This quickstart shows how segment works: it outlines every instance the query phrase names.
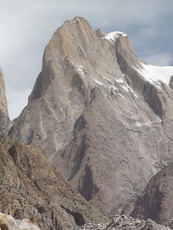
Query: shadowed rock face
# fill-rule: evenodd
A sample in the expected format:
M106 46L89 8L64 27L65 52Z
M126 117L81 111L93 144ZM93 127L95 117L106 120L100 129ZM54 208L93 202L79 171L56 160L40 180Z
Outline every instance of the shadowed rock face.
M4 135L0 135L0 210L11 215L16 219L22 219L26 218L39 224L40 229L48 230L67 229L76 229L85 223L92 221L97 222L107 220L107 218L97 209L92 207L82 196L78 194L64 178L57 168L50 164L39 150L28 146L17 141L12 140ZM24 222L23 225L27 225Z
M5 84L3 74L1 70L1 67L0 69L0 133L7 133L9 128L10 120L8 114L7 103L6 99Z
M65 22L54 34L46 48L44 53L42 70L38 77L33 90L30 96L28 104L15 122L9 134L16 139L40 148L49 161L60 168L62 172L71 183L86 199L98 204L107 212L118 213L130 213L134 202L143 189L154 174L173 160L172 156L173 146L171 134L172 130L173 92L167 85L160 83L159 87L149 82L137 71L142 65L134 53L127 36L119 34L114 41L109 41L101 31L94 31L84 18L75 18L74 20Z
M133 216L146 219L151 218L156 221L160 223L165 225L169 225L172 229L173 225L173 222L172 217L173 209L172 205L173 199L173 191L172 193L173 185L173 164L170 164L155 175L152 178L146 187L143 194L137 201L135 205L134 210L132 213Z

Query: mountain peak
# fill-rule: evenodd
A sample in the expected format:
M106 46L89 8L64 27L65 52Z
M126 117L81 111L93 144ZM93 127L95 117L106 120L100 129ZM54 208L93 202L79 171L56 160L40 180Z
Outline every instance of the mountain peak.
M81 23L85 23L89 24L87 20L83 17L79 16L74 17L72 20L68 20L64 22L64 24L68 23L71 24L77 23L78 25L79 21ZM63 26L63 25L62 24L62 26Z
M66 30L75 31L75 29L80 29L78 28L84 27L86 31L87 30L93 30L92 28L86 19L82 17L76 17L71 20L68 20L63 23L61 27L58 28L55 32L53 36L55 36L62 30Z
M173 92L166 84L160 84L160 88L146 79L140 71L144 66L135 54L127 36L121 32L116 32L105 35L100 30L94 31L85 19L78 17L70 21L67 21L55 32L45 50L43 60L42 70L38 77L31 95L28 104L14 124L10 132L12 137L41 148L48 160L60 168L65 176L72 184L86 199L98 204L105 210L114 213L130 213L136 198L141 192L152 175L171 160L170 146L172 146L172 130L170 126L173 115Z
M116 55L112 55L113 49L107 39L104 39L98 35L98 31L94 31L87 21L83 18L77 17L72 20L67 21L55 32L45 50L43 60L43 67L38 85L38 79L36 86L33 91L30 100L34 98L38 98L38 95L42 95L46 92L48 86L53 80L56 81L57 77L61 78L64 74L59 71L66 66L71 73L69 75L77 75L85 85L95 85L95 81L103 83L108 81L104 79L112 79L117 76L121 74L120 68L117 64ZM38 94L38 89L42 92ZM52 64L56 61L56 65ZM116 75L112 74L116 71ZM102 73L106 73L103 77ZM70 76L69 80L72 78ZM112 52L109 50L112 49Z

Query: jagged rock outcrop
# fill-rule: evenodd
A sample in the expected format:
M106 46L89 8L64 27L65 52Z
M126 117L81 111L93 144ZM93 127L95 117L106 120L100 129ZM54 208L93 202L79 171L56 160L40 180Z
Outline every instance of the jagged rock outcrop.
M109 223L101 224L103 223L97 224L92 223L86 224L79 229L82 230L170 230L170 228L165 226L160 225L149 219L145 221L144 220L134 219L130 217L128 217L124 215L120 216L116 215L113 219L111 223Z
M24 219L26 218L38 224L42 230L75 229L87 222L94 221L98 222L108 219L99 210L91 206L82 196L78 194L64 178L58 169L50 164L39 150L22 143L15 141L4 135L0 135L0 209L3 213L7 213L11 215L16 219ZM27 223L18 221L21 226L27 225Z
M146 187L143 194L142 195L137 201L135 205L134 210L131 215L144 219L151 218L159 223L163 224L168 225L172 228L173 228L173 215L172 217L173 209L172 203L173 201L173 164L170 164L155 175L152 178Z
M0 133L7 133L9 128L10 121L8 113L6 97L6 92L4 79L3 74L0 66Z
M10 132L11 137L39 147L50 161L55 165L59 167L65 176L71 183L86 199L98 204L107 212L129 214L137 197L141 193L151 177L162 168L173 161L173 144L171 135L173 114L173 92L166 83L153 79L157 74L148 72L149 66L140 62L134 53L127 36L119 32L107 35L98 30L94 31L85 19L78 17L71 21L67 21L55 32L44 53L42 70L38 77L33 90L29 98L28 104L15 122Z

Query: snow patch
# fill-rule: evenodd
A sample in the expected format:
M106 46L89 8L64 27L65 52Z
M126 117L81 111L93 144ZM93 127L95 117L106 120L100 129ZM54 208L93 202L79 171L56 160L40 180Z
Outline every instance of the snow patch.
M117 79L115 79L116 82L121 84L122 83L126 82L121 78Z
M123 98L125 98L122 94L121 96L119 89L121 88L125 91L130 93L132 95L138 98L139 98L139 95L129 86L124 78L125 75L123 74L121 75L124 77L112 79L111 80L105 77L103 78L107 81L108 85L106 84L103 85L102 83L95 79L94 80L94 81L98 86L100 86L98 85L103 86L108 89L108 92L112 94L112 93L119 95Z
M108 87L110 88L108 89L118 91L118 88L116 86L112 85Z
M121 88L122 88L127 92L129 92L130 91L135 97L139 97L135 91L126 83L126 81L121 78L115 80L117 81L115 82L119 83Z
M95 79L94 82L99 85L104 85L102 83Z
M82 67L81 65L77 67L78 72L80 72L83 76L85 74L84 71L83 65Z
M135 125L138 127L147 126L151 126L152 125L151 121L145 122L136 121Z
M129 86L128 88L127 84L124 84L120 86L127 92L129 91Z
M146 80L152 83L158 84L156 85L159 86L159 81L164 83L168 85L170 80L171 75L173 75L173 66L166 66L162 67L150 65L142 63L141 62L142 68L137 67L139 68L134 67Z
M106 35L105 38L111 42L114 43L117 39L118 37L119 39L119 36L127 37L127 36L124 32L116 31L114 32L112 32Z

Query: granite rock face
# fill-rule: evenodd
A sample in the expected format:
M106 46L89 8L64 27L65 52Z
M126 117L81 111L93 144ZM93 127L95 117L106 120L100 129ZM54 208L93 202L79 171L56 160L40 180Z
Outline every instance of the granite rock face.
M76 229L85 223L93 221L96 222L107 220L107 217L102 214L99 210L91 206L82 196L78 194L64 178L58 169L50 164L39 150L22 143L15 141L4 135L0 135L0 210L4 213L11 215L16 219L29 219L33 222L36 222L41 230L55 230L60 229L64 230L71 229ZM18 221L18 225L23 226L24 230L29 228L28 221Z
M1 68L0 69L0 133L7 133L9 128L10 121L8 113L7 105L6 94L5 84L3 74Z
M40 148L44 154L54 165L59 167L64 175L79 192L87 199L97 204L107 212L116 213L130 213L137 198L153 175L173 161L173 140L171 136L172 130L173 108L173 92L169 86L161 82L153 82L148 80L140 73L143 66L134 53L127 36L122 33L116 33L113 37L104 35L100 30L94 31L85 19L77 17L71 21L65 22L54 34L46 48L44 53L42 70L37 79L33 90L29 98L28 104L15 122L9 133L11 137Z
M152 178L146 187L142 195L137 201L135 205L134 210L132 213L133 216L141 218L146 219L150 217L151 218L159 223L163 224L168 225L172 228L173 228L173 215L172 217L173 209L172 203L173 201L173 164L170 164L155 175Z

